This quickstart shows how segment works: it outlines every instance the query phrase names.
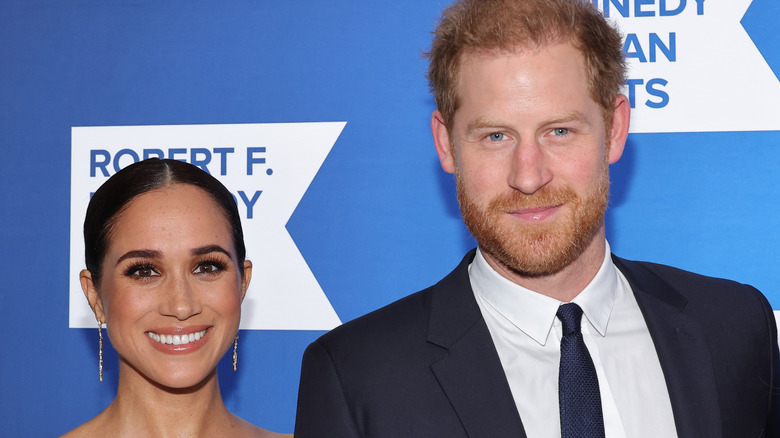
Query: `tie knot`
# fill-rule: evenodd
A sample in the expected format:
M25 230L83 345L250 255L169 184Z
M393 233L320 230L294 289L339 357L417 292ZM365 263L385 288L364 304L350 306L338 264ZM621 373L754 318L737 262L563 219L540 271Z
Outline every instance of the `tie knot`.
M579 333L581 320L583 313L582 309L575 303L567 303L560 306L557 312L557 317L561 320L562 326L562 331L565 336L573 333Z

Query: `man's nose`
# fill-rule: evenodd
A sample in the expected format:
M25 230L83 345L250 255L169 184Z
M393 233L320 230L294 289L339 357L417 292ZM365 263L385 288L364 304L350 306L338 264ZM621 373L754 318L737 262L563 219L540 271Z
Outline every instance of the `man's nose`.
M515 147L512 154L511 169L508 182L510 186L526 194L532 194L551 181L552 177L552 173L548 166L548 158L541 146L537 141L533 139L520 141Z

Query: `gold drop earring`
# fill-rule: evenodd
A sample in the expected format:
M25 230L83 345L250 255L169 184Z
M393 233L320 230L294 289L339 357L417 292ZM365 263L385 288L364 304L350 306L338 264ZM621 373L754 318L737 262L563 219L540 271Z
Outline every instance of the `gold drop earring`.
M102 328L103 322L98 318L99 342L99 379L101 383L103 380L103 341Z
M233 371L237 371L237 357L238 337L239 339L238 333L237 333L234 340L233 349L232 361Z

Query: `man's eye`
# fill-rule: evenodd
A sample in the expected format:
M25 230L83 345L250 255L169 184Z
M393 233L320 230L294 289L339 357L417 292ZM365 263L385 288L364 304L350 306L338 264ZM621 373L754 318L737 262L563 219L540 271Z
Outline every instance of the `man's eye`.
M565 128L556 128L553 130L553 134L557 136L561 136L565 135L569 133L569 129Z
M488 138L492 141L496 141L495 142L504 140L505 139L505 135L503 133L497 132L495 133L493 133L489 134Z

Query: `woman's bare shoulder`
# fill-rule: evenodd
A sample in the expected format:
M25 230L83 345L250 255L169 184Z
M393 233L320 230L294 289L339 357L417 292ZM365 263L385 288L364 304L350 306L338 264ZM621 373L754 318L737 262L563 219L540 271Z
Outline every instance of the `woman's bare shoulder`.
M286 434L278 433L263 429L236 416L234 416L233 426L221 430L222 432L229 433L229 436L257 438L293 438L293 434ZM100 415L85 423L62 436L61 438L88 438L106 436L112 435L106 432L113 428L107 426L104 415Z

